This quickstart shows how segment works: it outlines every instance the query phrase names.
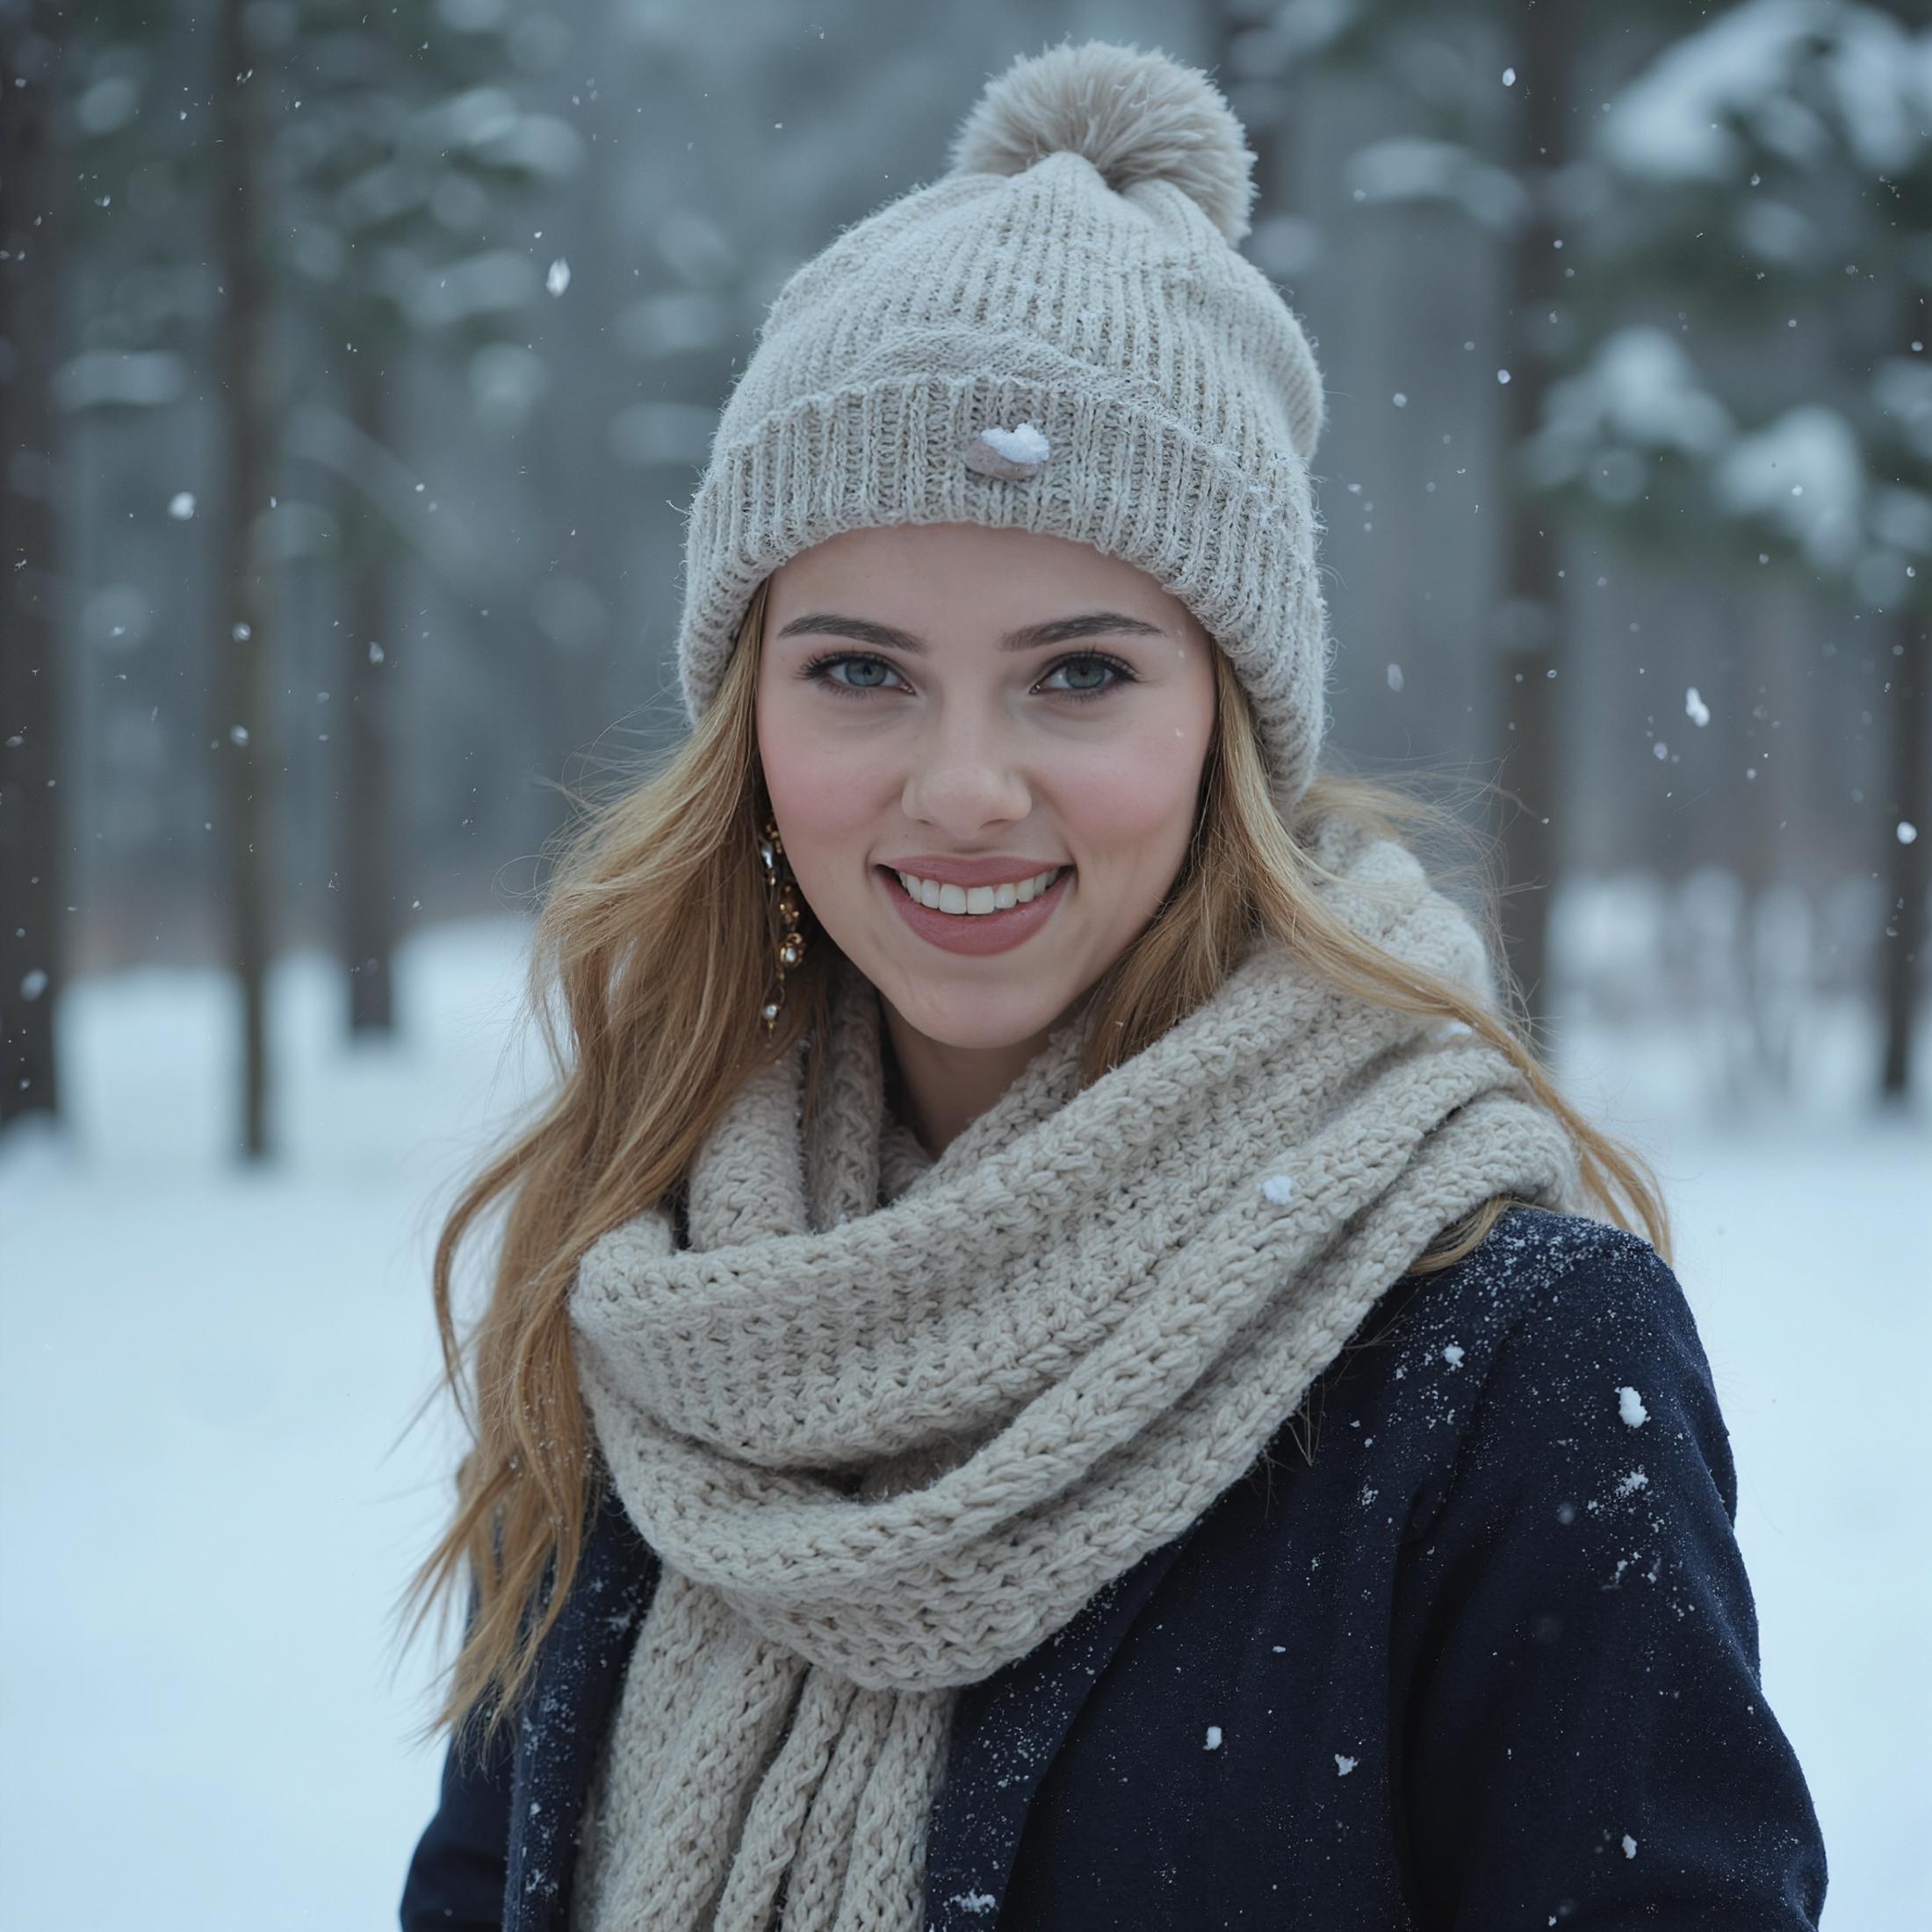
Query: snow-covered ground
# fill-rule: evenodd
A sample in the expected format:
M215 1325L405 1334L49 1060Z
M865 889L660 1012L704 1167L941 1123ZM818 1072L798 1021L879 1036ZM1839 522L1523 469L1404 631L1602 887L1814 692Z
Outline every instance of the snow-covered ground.
M440 1403L407 1429L436 1372L427 1261L443 1208L542 1069L537 1040L518 1024L526 926L505 918L423 933L399 960L400 1042L345 1049L339 975L313 955L285 959L271 983L280 1162L250 1173L232 1161L233 996L215 975L154 968L75 984L61 1013L71 1138L16 1131L0 1144L0 1323L9 1386L0 1424L0 1917L10 1932L389 1926L410 1847L432 1808L439 1753L411 1744L436 1657L427 1641L394 1661L392 1608L443 1505L454 1431ZM1804 1105L1720 1119L1702 1100L1708 1027L1577 1026L1559 1040L1575 1092L1656 1160L1677 1216L1677 1265L1710 1354L1741 1469L1740 1532L1760 1604L1766 1689L1807 1770L1833 1859L1828 1926L1848 1932L1906 1932L1932 1921L1932 1679L1922 1657L1932 1565L1923 1529L1932 1453L1921 1386L1932 1352L1932 1137L1924 1122L1873 1124L1857 1092L1872 1047L1855 1013L1821 1012L1808 1036Z

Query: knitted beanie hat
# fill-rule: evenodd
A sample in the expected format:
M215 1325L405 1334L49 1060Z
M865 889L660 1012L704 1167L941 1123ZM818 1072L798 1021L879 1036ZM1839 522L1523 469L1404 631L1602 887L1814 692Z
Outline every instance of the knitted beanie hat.
M1274 287L1234 246L1249 231L1253 161L1241 125L1207 76L1158 53L1093 41L1021 59L992 82L956 135L948 173L849 227L785 283L721 418L688 522L679 660L684 701L694 724L714 697L756 586L786 559L854 527L954 522L1023 529L1081 542L1140 567L1190 609L1230 660L1254 705L1278 805L1288 809L1311 778L1322 737L1330 647L1317 574L1309 467L1324 415L1323 383L1301 328Z

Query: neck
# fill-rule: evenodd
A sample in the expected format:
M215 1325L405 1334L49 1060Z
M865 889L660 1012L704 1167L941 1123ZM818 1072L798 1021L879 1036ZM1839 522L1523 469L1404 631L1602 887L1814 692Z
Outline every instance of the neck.
M962 1131L998 1100L1046 1043L1046 1031L998 1049L960 1048L934 1040L913 1028L890 1003L882 999L889 1051L884 1070L887 1097L895 1114L910 1127L927 1153L936 1159Z

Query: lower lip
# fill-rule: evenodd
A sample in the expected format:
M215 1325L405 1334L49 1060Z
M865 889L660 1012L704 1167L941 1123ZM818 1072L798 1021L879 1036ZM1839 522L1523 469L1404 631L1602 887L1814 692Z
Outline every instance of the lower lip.
M981 955L1002 953L1021 943L1045 925L1072 881L1073 868L1063 868L1048 890L1026 904L977 915L950 914L924 906L908 894L896 873L885 868L875 869L877 876L892 898L901 917L915 934L935 945L955 954Z

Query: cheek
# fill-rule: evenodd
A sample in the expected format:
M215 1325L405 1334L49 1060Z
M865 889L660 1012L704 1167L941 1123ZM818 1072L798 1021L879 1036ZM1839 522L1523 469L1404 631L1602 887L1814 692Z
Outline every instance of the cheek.
M1186 847L1193 825L1205 751L1205 730L1190 718L1176 735L1176 722L1164 717L1130 739L1092 747L1092 755L1071 757L1056 766L1053 792L1060 818L1091 857L1118 855L1128 863L1166 868Z
M788 693L761 705L758 720L760 757L768 791L789 841L803 854L807 847L825 847L861 833L876 820L876 789L866 778L864 760L834 733L814 728L806 706L792 704Z

